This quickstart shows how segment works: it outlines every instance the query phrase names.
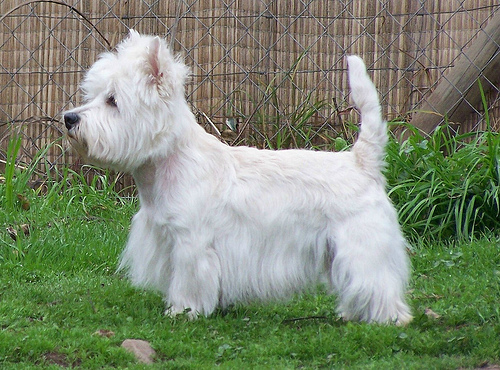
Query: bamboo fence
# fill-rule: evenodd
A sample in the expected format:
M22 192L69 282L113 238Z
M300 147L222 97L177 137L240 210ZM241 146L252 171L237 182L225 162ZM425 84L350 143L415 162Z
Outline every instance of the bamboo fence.
M68 165L78 169L80 164L62 139L61 112L81 103L77 84L100 52L111 49L133 28L140 32L165 36L174 50L182 55L192 71L192 77L186 87L187 98L202 125L233 145L242 144L266 147L294 130L295 137L289 146L328 146L334 136L350 136L347 123L357 119L349 110L345 55L358 54L364 59L380 92L386 118L409 121L420 107L434 103L426 100L460 60L492 19L499 16L500 3L492 0L452 0L444 2L425 0L309 0L305 1L189 0L152 1L82 0L21 2L12 0L0 0L0 71L0 164L5 161L6 146L15 131L22 135L24 145L18 161L28 163L37 151L55 140L61 140L47 153L45 166L56 169ZM470 104L470 109L455 123L458 131L484 130L483 110L480 106ZM499 84L489 76L487 93L490 117L493 127L499 128ZM474 66L482 73L491 61L499 60L496 54L483 64ZM240 132L232 132L226 122L238 122ZM132 181L124 176L121 186L128 186ZM466 98L468 91L459 91L461 98ZM299 121L309 111L307 122Z

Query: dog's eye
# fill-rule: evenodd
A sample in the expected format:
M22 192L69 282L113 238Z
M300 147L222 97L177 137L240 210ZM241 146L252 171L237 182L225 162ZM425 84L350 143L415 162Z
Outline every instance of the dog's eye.
M115 95L112 95L107 98L106 102L108 105L113 107L117 107L117 102L114 96Z

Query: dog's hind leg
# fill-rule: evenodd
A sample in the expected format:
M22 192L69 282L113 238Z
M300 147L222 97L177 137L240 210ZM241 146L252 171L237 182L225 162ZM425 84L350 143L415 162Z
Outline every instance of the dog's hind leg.
M218 257L213 249L207 248L206 249L194 248L190 245L183 244L174 248L172 257L172 275L166 299L167 307L166 314L171 316L185 312L192 318L194 318L201 314L206 316L212 313L219 303L220 289L220 281L221 269Z
M404 296L407 285L409 273L409 263L405 248L405 242L398 230L397 224L387 225L387 217L383 222L375 215L366 215L351 222L343 222L335 238L335 256L332 264L331 275L331 280L339 295L339 302L338 311L345 320L356 320L403 325L409 322L412 318L409 307L406 305Z

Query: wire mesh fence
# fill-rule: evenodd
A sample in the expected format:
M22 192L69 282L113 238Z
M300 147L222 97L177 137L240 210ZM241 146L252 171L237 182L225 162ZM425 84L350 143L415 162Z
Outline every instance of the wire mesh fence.
M357 54L363 57L380 92L386 118L414 123L428 132L447 116L457 131L482 130L484 125L482 106L478 100L478 78L486 91L491 124L498 130L499 91L498 76L499 53L500 3L490 0L453 0L445 2L422 0L329 0L257 1L223 0L118 1L111 0L25 1L0 0L0 163L5 163L7 145L14 132L24 137L18 161L29 163L37 151L52 142L57 141L45 157L45 168L55 169L68 165L79 168L79 159L67 149L60 120L61 112L81 103L77 84L100 52L111 49L133 28L140 32L160 35L166 37L174 51L180 53L192 70L192 77L186 87L186 95L201 125L231 145L245 144L260 147L310 147L331 149L336 137L350 138L353 134L350 123L357 120L349 109L345 54ZM127 186L131 180L125 176L120 184Z

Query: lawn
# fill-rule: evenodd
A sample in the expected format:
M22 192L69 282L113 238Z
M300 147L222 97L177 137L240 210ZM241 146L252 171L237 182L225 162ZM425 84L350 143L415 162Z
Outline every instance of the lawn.
M406 327L344 322L335 315L335 296L329 296L321 289L281 302L262 302L247 306L237 306L192 322L185 317L165 318L162 298L155 293L136 289L115 269L126 240L131 218L138 208L137 199L120 197L107 174L94 177L90 185L82 176L65 168L57 182L49 171L40 186L31 186L37 165L43 163L44 150L27 168L15 166L15 160L22 141L13 138L8 147L5 173L0 180L0 368L13 369L76 367L85 368L145 368L120 346L125 339L147 340L156 352L154 363L147 368L245 368L274 369L307 368L442 369L500 367L500 147L500 135L490 129L483 133L448 136L445 129L438 128L429 138L416 133L400 145L395 139L389 143L386 174L391 196L399 212L404 231L412 242L411 256L413 271L408 297L416 318Z
M70 186L60 185L38 192L22 188L20 196L0 210L0 368L15 369L51 367L112 368L144 368L119 345L127 338L147 340L156 351L155 363L147 368L257 368L272 369L295 368L359 368L432 369L470 368L500 364L500 237L494 231L466 241L420 241L414 244L411 255L413 271L409 301L414 311L415 320L407 327L399 327L342 322L334 315L335 297L326 295L322 290L294 297L288 302L255 303L249 306L237 306L196 321L190 321L184 317L170 318L163 316L163 299L155 293L134 289L116 270L118 258L126 240L131 217L138 207L136 200L120 198L107 189L97 190L77 180ZM5 180L0 186L0 196L6 195Z

